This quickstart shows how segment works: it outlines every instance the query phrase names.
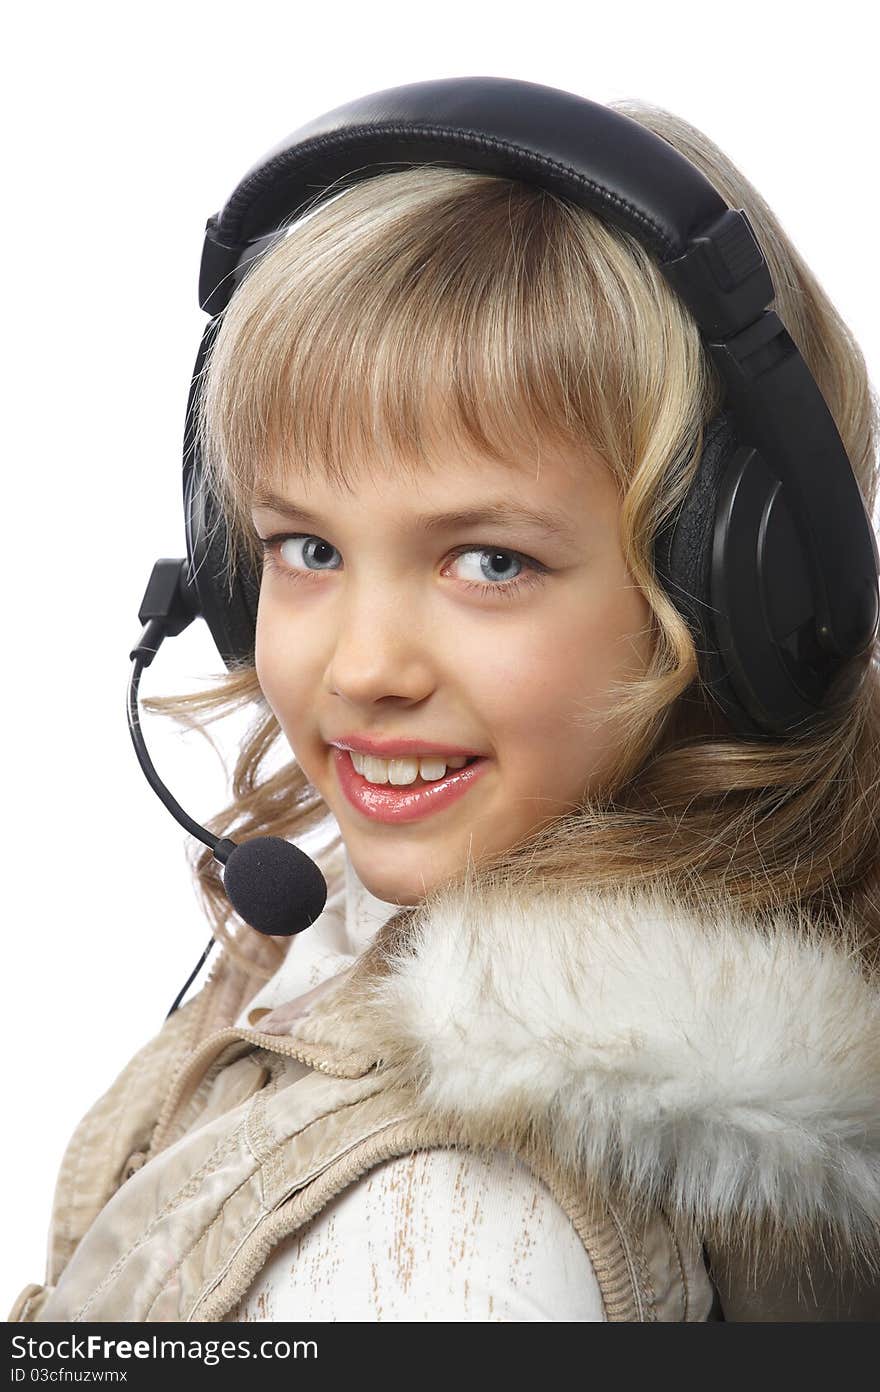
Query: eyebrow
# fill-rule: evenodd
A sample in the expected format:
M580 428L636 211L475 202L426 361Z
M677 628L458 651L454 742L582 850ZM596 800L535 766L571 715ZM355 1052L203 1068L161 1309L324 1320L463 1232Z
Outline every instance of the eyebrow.
M577 535L570 518L554 511L529 508L513 499L499 498L470 509L459 509L442 513L416 515L413 520L415 527L424 534L430 535L463 527L482 525L527 525L551 536L570 541L576 540ZM319 527L323 524L319 516L270 491L259 491L252 496L252 507L267 508L291 520Z

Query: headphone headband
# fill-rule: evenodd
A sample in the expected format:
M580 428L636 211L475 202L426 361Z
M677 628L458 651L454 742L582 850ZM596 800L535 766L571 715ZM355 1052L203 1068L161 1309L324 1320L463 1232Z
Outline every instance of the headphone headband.
M727 205L704 175L667 142L629 117L575 94L534 83L498 77L467 77L415 83L360 97L313 120L276 145L244 175L219 214L208 220L199 295L201 307L212 315L225 305L233 290L222 283L247 247L342 187L402 166L430 163L449 164L536 183L586 207L629 231L662 262L682 256L692 238L724 213Z

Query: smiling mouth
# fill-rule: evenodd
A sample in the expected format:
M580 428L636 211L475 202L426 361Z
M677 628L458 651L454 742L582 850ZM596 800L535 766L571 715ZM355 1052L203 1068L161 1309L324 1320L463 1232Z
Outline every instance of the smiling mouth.
M441 785L450 778L460 773L484 756L473 755L469 757L464 765L458 768L447 767L446 771L440 779L424 779L419 771L412 782L400 783L392 783L390 779L383 783L373 782L355 769L352 761L352 768L355 776L362 779L369 787L388 789L399 789L402 793L408 789L415 789L435 787ZM346 751L350 756L350 751Z
M353 806L364 816L379 822L401 823L418 820L449 807L467 794L472 785L482 777L491 762L487 756L472 756L463 767L448 770L442 778L435 780L423 780L420 775L411 784L372 783L355 770L350 751L337 748L334 752L334 761L341 789Z

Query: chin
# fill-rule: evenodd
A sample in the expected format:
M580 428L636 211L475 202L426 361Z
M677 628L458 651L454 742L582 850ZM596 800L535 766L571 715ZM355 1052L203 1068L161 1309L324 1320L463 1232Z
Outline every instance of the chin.
M456 882L464 877L468 852L457 847L421 844L401 845L397 838L391 838L387 845L373 843L361 844L357 835L350 834L343 820L337 818L352 866L360 882L371 895L385 903L404 908L419 905L431 891L450 881Z
M415 906L421 902L432 887L433 881L429 880L426 885L422 883L422 877L417 873L412 877L401 872L399 868L389 870L388 874L383 874L373 858L362 866L349 847L348 853L354 870L360 882L369 893L383 902L402 908Z
M361 873L355 866L358 877L366 889L375 897L384 902L401 908L414 906L422 901L426 892L421 886L417 888L407 885L402 885L399 880L388 883L372 876L368 877Z

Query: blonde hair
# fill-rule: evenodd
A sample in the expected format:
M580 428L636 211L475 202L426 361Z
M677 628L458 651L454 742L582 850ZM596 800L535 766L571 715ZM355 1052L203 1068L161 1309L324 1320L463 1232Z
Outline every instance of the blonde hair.
M197 430L202 460L228 525L227 578L245 555L259 574L260 554L250 514L252 492L290 468L321 472L344 488L378 456L405 472L431 468L437 441L504 462L523 444L534 449L550 439L599 454L618 482L621 502L621 542L627 566L653 610L655 645L648 673L619 693L620 759L603 786L574 811L468 873L488 883L590 885L659 879L695 902L735 900L757 916L796 903L835 933L854 932L866 962L880 940L874 891L880 862L874 795L880 784L880 698L875 648L846 669L818 728L792 739L748 739L734 735L700 682L694 637L653 573L652 540L687 492L699 460L705 426L722 404L722 387L695 324L649 254L627 233L539 187L479 172L428 165L377 175L314 207L256 262L225 310L204 368ZM747 211L776 286L774 307L820 385L873 517L880 410L858 344L758 193L711 140L682 118L637 99L609 105L660 135L702 170L729 204ZM199 728L234 710L255 712L234 766L231 802L207 825L239 841L270 833L294 840L330 822L331 812L292 757L267 775L268 757L283 736L251 665L243 663L201 693L144 699L144 706ZM214 931L238 961L255 933L233 916L212 852L200 847L192 864Z

